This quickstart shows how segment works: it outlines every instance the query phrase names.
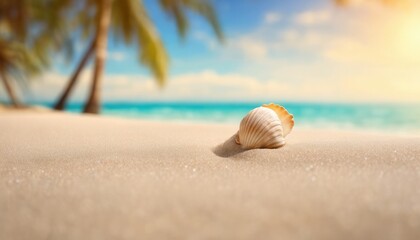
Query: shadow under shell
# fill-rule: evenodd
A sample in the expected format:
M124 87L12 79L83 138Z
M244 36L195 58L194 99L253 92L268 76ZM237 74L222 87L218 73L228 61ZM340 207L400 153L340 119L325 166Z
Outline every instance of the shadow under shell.
M230 157L243 152L247 150L245 149L243 149L240 145L236 143L235 139L237 135L238 134L235 134L223 143L219 145L212 149L213 153L220 157L224 157L225 158Z

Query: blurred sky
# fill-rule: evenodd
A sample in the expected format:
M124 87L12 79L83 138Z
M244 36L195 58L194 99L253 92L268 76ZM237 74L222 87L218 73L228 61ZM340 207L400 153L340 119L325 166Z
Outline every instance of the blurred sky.
M145 0L151 16L157 27L171 57L170 76L165 89L159 89L146 69L137 62L135 49L127 47L111 39L109 45L108 59L103 89L103 98L104 102L121 101L303 101L328 102L420 102L420 8L418 4L392 6L381 4L379 0L356 0L346 7L338 7L330 0L215 0L215 6L226 36L226 41L223 45L218 43L207 23L198 16L191 14L191 27L188 37L184 40L179 39L173 20L159 9L154 0ZM74 68L75 62L65 65L58 55L55 68L31 83L32 95L28 100L35 101L49 101L54 100L63 87ZM82 101L86 98L88 85L92 74L90 65L82 75L82 81L77 87L77 91L73 96L73 101ZM77 42L76 51L79 56L85 49L85 43Z

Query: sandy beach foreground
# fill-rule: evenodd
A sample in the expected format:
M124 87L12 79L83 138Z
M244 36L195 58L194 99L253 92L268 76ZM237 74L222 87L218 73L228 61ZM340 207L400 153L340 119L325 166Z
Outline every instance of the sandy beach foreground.
M229 142L216 148L236 132L238 126L148 122L144 121L50 113L43 114L27 113L11 113L0 116L0 239L255 239L420 239L420 138L338 131L295 129L289 137L287 145L281 149L241 151L232 149Z

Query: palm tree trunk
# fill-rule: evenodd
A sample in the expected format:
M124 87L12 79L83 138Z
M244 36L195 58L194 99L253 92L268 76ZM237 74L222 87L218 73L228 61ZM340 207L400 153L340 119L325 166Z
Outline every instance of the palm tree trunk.
M99 6L99 25L98 25L95 43L96 49L95 48L96 57L94 71L90 93L89 99L84 108L84 113L93 113L97 114L100 110L100 91L101 83L104 71L105 65L107 46L107 37L110 23L111 13L111 4L112 0L101 0Z
M81 72L94 52L95 47L95 39L94 39L86 51L75 71L68 82L68 83L64 91L61 95L59 99L54 106L54 109L58 110L62 110L64 109L66 105L71 92L73 90L76 83Z
M1 78L5 88L6 92L7 93L12 104L12 105L17 108L22 106L18 99L11 85L10 84L9 80L7 76L4 72L0 72Z

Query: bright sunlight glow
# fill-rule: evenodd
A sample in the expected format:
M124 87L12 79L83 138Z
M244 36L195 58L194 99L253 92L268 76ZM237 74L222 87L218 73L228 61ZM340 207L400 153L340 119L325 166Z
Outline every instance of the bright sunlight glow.
M410 15L402 21L400 31L401 29L400 41L399 41L401 53L405 56L410 58L414 60L420 60L420 16Z

